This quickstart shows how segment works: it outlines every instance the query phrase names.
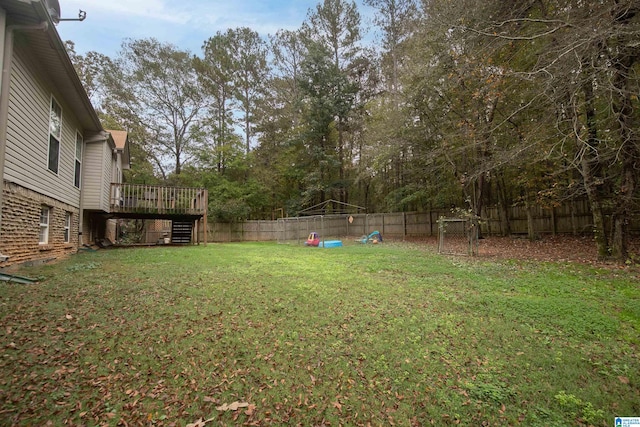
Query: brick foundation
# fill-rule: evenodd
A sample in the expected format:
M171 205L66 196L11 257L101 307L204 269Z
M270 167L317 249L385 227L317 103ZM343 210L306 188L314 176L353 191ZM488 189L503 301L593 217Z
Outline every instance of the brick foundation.
M9 261L0 264L1 267L6 267L27 262L40 261L62 257L76 252L78 247L79 209L33 191L12 183L4 182L3 189L2 223L0 233L0 253L9 256ZM43 205L50 206L48 245L39 244L40 222L40 212ZM67 212L71 213L71 221L69 233L69 242L64 242L64 231Z

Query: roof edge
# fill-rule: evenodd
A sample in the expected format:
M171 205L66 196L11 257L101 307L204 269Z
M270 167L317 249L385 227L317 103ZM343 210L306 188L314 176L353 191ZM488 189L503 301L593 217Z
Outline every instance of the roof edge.
M61 38L43 0L18 0L25 3L31 3L34 7L40 18L46 21L49 25L46 31L50 36L53 44L52 48L56 51L75 89L78 93L82 101L83 105L89 113L91 119L95 127L99 131L103 131L104 129L82 83L72 62Z

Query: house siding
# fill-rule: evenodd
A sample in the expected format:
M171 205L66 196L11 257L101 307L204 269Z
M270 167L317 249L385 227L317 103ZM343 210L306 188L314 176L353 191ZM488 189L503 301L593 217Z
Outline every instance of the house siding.
M32 65L24 48L16 44L12 67L8 122L4 179L8 181L71 206L78 209L80 201L80 190L74 186L75 146L76 131L78 127L77 119L71 115L62 97L56 96L55 91L45 85L33 70L37 68ZM48 169L49 123L49 113L52 93L62 108L62 136L60 144L59 168L57 175Z
M113 157L110 146L105 142L103 145L105 151L103 159L103 165L102 167L103 173L101 181L102 187L101 201L103 206L103 210L106 212L110 212L111 185L114 166L113 165Z
M104 193L105 189L105 184L103 181L107 175L110 175L110 165L106 169L105 164L110 158L110 154L108 150L108 145L106 142L86 143L82 168L83 181L82 185L83 193L83 208L89 210L108 211L109 203L108 190L106 198Z

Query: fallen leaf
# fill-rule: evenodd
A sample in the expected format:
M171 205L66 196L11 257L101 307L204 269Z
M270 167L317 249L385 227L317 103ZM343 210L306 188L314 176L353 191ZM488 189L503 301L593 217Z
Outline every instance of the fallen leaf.
M251 416L254 414L256 407L257 406L253 404L249 404L246 411L244 413L248 416L250 417Z
M66 314L65 317L68 321L69 320L73 319L73 316L69 314Z
M207 424L216 420L216 417L214 417L206 420L204 420L201 418L198 420L196 422L187 424L185 427L203 427Z
M224 404L215 408L218 410L221 411L235 411L240 408L244 408L249 406L250 405L246 402L240 402L236 401L230 404Z
M204 427L206 424L206 422L201 418L193 423L190 423L185 426L187 427Z
M629 384L629 380L628 377L623 376L619 376L618 378L621 383L625 384Z

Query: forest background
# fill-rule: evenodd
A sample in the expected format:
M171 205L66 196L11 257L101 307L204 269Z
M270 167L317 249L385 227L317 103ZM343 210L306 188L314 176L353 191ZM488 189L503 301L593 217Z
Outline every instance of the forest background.
M640 101L640 0L364 0L375 12L376 42L363 40L363 22L355 1L323 0L310 10L300 29L262 36L250 28L233 28L213 34L196 54L153 38L124 40L120 52L112 58L98 52L75 53L73 41L66 42L69 54L106 129L128 130L133 166L125 175L128 183L207 187L209 191L209 218L229 222L251 219L272 219L275 211L292 217L305 208L330 200L366 207L367 212L402 212L452 207L480 217L488 206L497 206L508 225L510 205L554 207L572 200L588 198L592 213L594 239L600 257L627 258L631 218L640 211Z

